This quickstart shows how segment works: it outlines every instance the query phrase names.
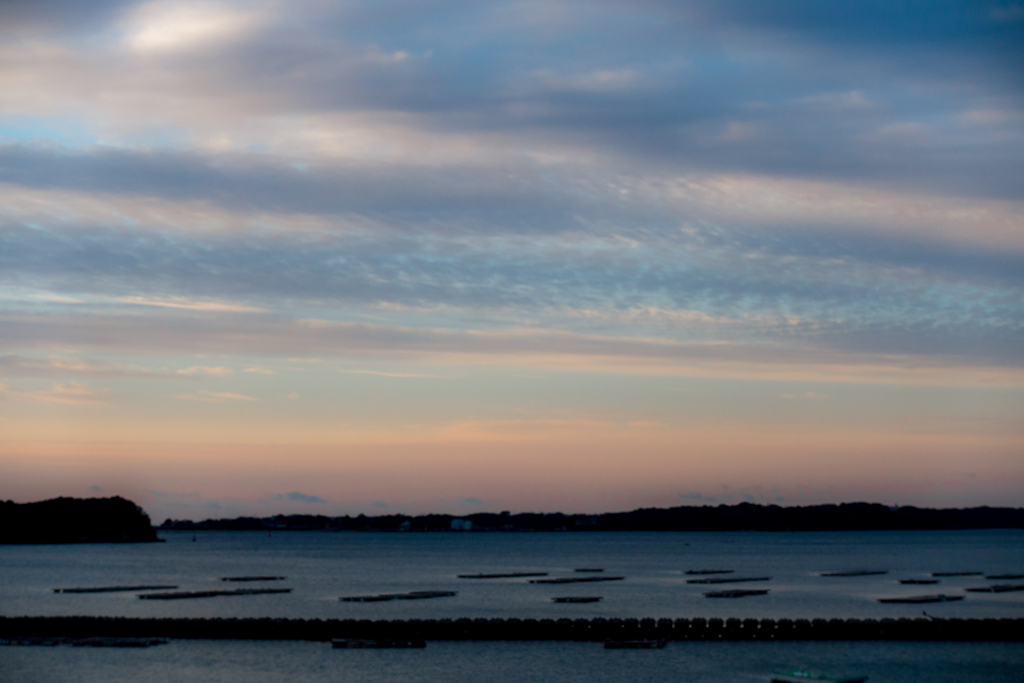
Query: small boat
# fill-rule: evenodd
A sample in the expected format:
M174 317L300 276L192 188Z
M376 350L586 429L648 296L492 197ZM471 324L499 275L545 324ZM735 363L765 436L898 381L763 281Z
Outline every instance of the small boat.
M770 592L768 589L750 589L746 590L742 589L734 589L732 590L712 591L703 593L704 596L710 598L737 598L758 595L764 595Z
M400 639L383 638L377 639L366 639L336 638L332 640L332 648L337 649L356 649L413 648L426 648L426 641L420 638Z
M604 646L605 649L661 649L665 648L667 641L664 639L646 639L626 640L610 639L605 641Z
M551 598L552 601L558 603L591 603L600 601L603 598L594 596L568 596L566 597L555 597Z
M769 581L773 577L748 577L724 578L717 577L713 578L688 579L687 584L713 584L732 583L742 582Z
M823 577L853 577L873 575L883 575L889 572L885 570L852 570L850 571L826 572L819 574Z
M1005 584L1001 585L993 585L989 586L965 588L964 590L971 592L985 592L998 593L1020 591L1024 591L1024 585L1014 585Z
M936 595L927 595L887 598L879 598L877 602L884 603L911 603L913 604L958 601L963 600L963 596L948 596L941 593Z
M899 583L904 584L914 584L916 585L927 584L927 585L940 583L937 579L904 579L899 581Z
M684 573L688 575L700 575L723 574L734 573L735 570L721 569L702 569L700 570L686 570Z
M983 574L983 572L977 571L957 571L953 572L933 572L932 575L934 577L947 577L970 576L978 576Z
M817 672L802 670L792 670L794 671L774 672L769 679L774 683L805 683L808 681L821 681L833 683L862 683L867 680L868 676L855 676L829 675Z

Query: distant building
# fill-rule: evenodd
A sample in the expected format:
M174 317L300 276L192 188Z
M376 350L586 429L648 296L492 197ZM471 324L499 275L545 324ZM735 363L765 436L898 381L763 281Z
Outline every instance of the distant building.
M411 521L406 520L399 524L398 529L401 531L407 531L411 529Z
M472 521L464 519L452 519L451 526L452 530L461 530L468 531L472 529Z

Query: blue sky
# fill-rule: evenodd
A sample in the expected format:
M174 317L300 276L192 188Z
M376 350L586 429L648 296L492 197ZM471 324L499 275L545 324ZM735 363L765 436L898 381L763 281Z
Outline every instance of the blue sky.
M246 513L264 509L355 511L463 509L469 499L503 509L601 509L706 500L814 502L863 499L936 505L1022 504L1024 173L1024 5L1014 2L287 2L17 2L0 7L0 413L2 496L20 500L101 490L132 496L158 516ZM250 475L227 477L248 447L267 454ZM464 472L420 485L431 470Z

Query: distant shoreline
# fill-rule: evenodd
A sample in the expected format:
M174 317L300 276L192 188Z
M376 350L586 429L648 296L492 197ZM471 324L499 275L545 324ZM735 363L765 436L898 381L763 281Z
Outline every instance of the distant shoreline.
M812 619L664 618L522 619L482 618L386 620L255 618L140 618L118 617L0 617L0 638L164 637L194 639L282 640L329 641L334 638L420 638L431 641L585 641L594 642L652 638L673 641L772 641L833 640L1019 642L1024 640L1024 619L991 618L969 619Z
M885 531L999 529L1024 529L1024 508L1003 508L931 509L908 506L896 507L865 503L795 507L742 503L737 505L703 506L683 506L671 508L650 508L594 515L554 513L480 513L464 516L437 514L414 516L403 515L330 517L321 515L279 515L261 518L207 519L200 522L168 519L158 527L160 531L348 531L417 532L555 532L638 531Z

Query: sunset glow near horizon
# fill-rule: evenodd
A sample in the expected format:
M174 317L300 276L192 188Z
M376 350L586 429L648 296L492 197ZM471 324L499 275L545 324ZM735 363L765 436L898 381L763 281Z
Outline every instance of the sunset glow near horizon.
M864 501L937 507L1024 506L1024 5L1016 2L821 3L808 0L684 0L680 2L423 2L16 0L0 8L0 499L125 495L156 521L245 515L532 511L592 512L747 501L791 505Z

